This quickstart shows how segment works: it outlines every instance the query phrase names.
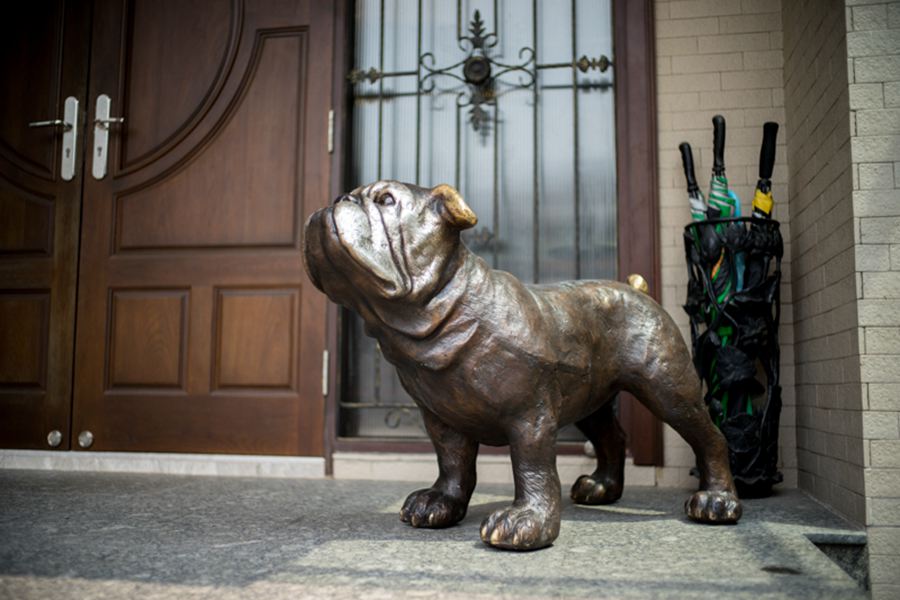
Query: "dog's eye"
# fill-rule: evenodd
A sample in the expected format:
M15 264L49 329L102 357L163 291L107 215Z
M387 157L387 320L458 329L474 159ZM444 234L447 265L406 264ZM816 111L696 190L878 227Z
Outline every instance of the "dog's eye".
M378 196L374 200L376 204L387 206L391 206L395 204L395 200L393 196L389 193L385 193Z

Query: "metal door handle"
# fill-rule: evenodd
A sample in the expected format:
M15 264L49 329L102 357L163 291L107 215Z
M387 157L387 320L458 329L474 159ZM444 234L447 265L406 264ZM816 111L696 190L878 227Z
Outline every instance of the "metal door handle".
M124 117L112 117L104 119L95 119L95 124L107 127L110 125L124 123L125 120Z
M28 123L28 127L34 128L43 127L60 126L64 127L66 131L67 130L71 129L72 125L61 119L53 119L55 120L37 121Z
M77 136L78 100L74 96L70 96L65 99L64 106L64 118L27 123L30 128L49 127L63 127L60 175L63 180L68 181L74 179L75 169L75 159Z
M108 147L110 126L124 123L124 117L110 117L111 98L106 94L102 94L97 97L95 108L94 131L94 142L92 154L92 174L96 180L103 179L107 172Z

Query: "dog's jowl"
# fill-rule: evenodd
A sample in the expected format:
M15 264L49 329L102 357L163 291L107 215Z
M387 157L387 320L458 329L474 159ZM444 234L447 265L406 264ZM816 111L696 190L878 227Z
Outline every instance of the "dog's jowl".
M692 520L709 523L736 523L742 512L729 469L726 442L708 416L690 354L673 320L651 297L617 281L581 281L547 285L525 285L508 273L491 269L461 242L459 232L476 224L477 218L456 190L445 184L429 189L392 181L379 181L342 196L310 217L305 230L305 264L313 283L334 301L358 313L422 411L426 428L438 455L439 477L431 487L411 493L400 512L400 519L416 527L445 528L463 519L476 482L475 467L478 444L511 446L516 495L512 505L492 513L481 525L481 540L495 547L522 550L546 547L558 536L560 521L560 484L556 469L555 445L558 428L574 422L597 448L598 468L574 482L570 497L581 505L614 503L622 495L625 440L609 401L622 389L632 393L690 444L697 456L701 488L685 502L685 511Z

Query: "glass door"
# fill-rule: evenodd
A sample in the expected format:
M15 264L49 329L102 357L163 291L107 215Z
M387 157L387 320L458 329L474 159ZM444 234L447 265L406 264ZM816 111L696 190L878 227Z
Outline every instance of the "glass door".
M448 183L456 187L479 216L479 226L464 233L465 243L495 268L507 270L526 282L545 283L573 279L617 279L616 117L612 63L613 27L610 0L573 0L569 3L522 0L449 2L436 0L359 0L355 18L355 67L348 76L353 85L353 138L350 187L380 179L394 179L426 186ZM376 342L364 335L361 321L354 314L346 313L346 387L340 406L340 436L413 439L424 435L418 409L402 387L391 365L383 359ZM579 435L573 428L562 433L562 440Z

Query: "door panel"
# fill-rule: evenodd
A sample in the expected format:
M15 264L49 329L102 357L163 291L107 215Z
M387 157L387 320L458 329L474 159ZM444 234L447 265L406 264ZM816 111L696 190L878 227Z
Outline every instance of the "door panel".
M50 312L50 294L46 292L8 292L0 296L0 330L3 334L0 344L0 385L9 387L16 386L39 393L46 386L48 331Z
M107 389L134 387L183 389L187 339L187 311L189 295L189 290L114 290L111 295L107 365L108 369Z
M215 308L216 324L214 377L213 384L215 390L273 390L296 391L296 356L299 289L233 289L217 289Z
M308 89L307 82L330 81L333 9L327 3L258 1L210 3L101 0L95 8L90 99L106 93L112 98L112 115L125 117L124 125L111 127L108 174L103 180L86 179L79 305L73 431L91 430L95 440L91 450L131 450L321 455L324 409L320 383L324 328L325 299L308 285L302 265L300 232L305 216L327 201L329 171L326 128L330 94Z
M163 151L193 124L198 113L213 97L224 76L236 42L235 26L241 11L234 1L184 0L180 2L135 2L127 18L130 26L137 23L126 41L126 76L123 82L125 110L135 122L154 123L155 127L131 130L122 145L123 164L132 165ZM178 82L178 88L163 94L159 93L160 82Z
M151 185L135 191L125 190L118 195L116 206L115 250L158 249L188 249L206 247L296 246L298 239L297 217L301 207L303 182L292 165L302 164L302 148L299 143L305 107L301 95L302 67L308 59L306 31L262 36L245 78L235 110L223 118L222 129L194 159ZM293 85L286 85L281 81L286 73L294 74ZM226 172L229 177L212 177ZM209 224L198 229L197 223ZM248 164L261 167L248 169Z
M48 449L47 433L55 429L63 435L57 449L68 449L75 305L75 291L81 187L80 158L76 153L76 177L68 182L60 178L61 127L30 128L28 122L62 119L64 98L74 95L83 105L86 88L90 6L85 3L54 0L9 3L0 22L0 447ZM83 131L83 110L79 117L78 129Z
M53 118L61 113L61 74L65 26L64 21L65 3L57 0L46 0L42 2L22 3L6 8L1 26L3 51L0 55L0 66L4 79L0 94L3 111L0 123L0 146L5 159L34 175L53 180L59 135L54 129L29 129L27 122ZM16 82L29 81L27 93Z
M50 256L52 252L53 216L53 198L41 196L23 188L16 187L11 181L0 179L0 253L11 258L17 255Z

